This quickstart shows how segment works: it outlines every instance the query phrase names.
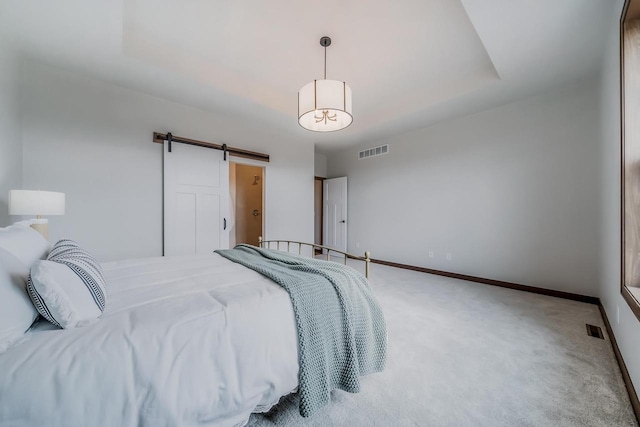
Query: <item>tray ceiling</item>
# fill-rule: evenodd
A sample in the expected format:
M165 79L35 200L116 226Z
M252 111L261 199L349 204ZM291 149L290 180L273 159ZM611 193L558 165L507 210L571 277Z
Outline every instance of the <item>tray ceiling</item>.
M593 75L598 71L613 6L601 0L418 0L366 2L329 0L314 3L277 0L266 2L254 0L227 2L220 1L130 0L125 2L68 0L41 2L34 0L6 0L0 3L0 35L28 58L206 110L236 115L289 132L327 152L352 144L378 139L509 102L581 78ZM329 134L310 133L297 126L297 90L313 79L322 78L323 51L318 42L322 35L332 36L333 44L327 50L327 78L347 81L353 91L354 124L345 130Z

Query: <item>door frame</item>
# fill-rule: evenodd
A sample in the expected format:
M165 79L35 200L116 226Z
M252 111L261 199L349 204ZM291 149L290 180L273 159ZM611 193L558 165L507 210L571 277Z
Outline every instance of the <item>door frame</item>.
M322 245L324 241L324 205L324 181L328 178L324 177L314 176L314 215L315 213L315 181L321 181L320 192L321 192L320 196L321 200L320 217L320 240L319 244ZM315 228L315 223L314 226Z
M230 156L228 161L231 163L241 164L245 165L258 167L262 168L263 172L262 177L262 204L261 208L262 216L262 236L263 240L267 240L266 217L266 184L268 168L264 162L245 158ZM234 209L234 215L236 212L235 207ZM236 222L236 218L234 218L234 222Z

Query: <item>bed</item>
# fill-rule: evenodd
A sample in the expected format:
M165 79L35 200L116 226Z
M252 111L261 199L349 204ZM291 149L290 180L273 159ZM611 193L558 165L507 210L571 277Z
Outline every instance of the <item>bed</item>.
M217 254L189 257L162 257L105 263L101 266L108 286L108 302L99 321L79 328L61 329L41 319L25 334L24 340L0 355L0 426L45 426L243 426L251 413L268 411L281 397L298 390L300 365L299 342L300 338L290 295L282 286L253 270Z

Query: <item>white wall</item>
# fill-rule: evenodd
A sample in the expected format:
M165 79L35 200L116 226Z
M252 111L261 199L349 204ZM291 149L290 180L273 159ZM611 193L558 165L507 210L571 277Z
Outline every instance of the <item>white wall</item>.
M620 240L620 196L620 134L619 21L623 0L616 0L615 14L611 18L611 32L603 60L601 103L602 133L601 158L601 212L602 218L601 229L601 271L599 295L606 311L619 347L637 392L640 391L640 323L620 294L620 261L621 257ZM617 319L617 310L619 309L619 323Z
M370 142L329 156L329 177L348 176L349 251L371 250L373 258L593 296L597 295L598 274L599 180L599 118L597 78L487 111L388 139ZM357 159L358 149L390 143L390 154L362 160ZM429 258L428 251L434 251L434 258Z
M101 261L125 258L162 255L162 146L152 142L152 131L172 132L176 135L220 143L270 154L271 159L266 172L266 237L311 241L313 237L313 196L314 146L235 117L203 111L102 82L34 63L29 63L24 66L22 93L23 105L24 187L60 191L67 193L67 215L50 218L51 240L66 237L76 239L93 251Z
M8 193L10 189L22 189L22 170L21 119L19 89L19 61L17 55L2 44L0 39L0 227L5 226L21 218L8 216Z
M327 156L319 153L315 153L315 176L325 178L327 177Z

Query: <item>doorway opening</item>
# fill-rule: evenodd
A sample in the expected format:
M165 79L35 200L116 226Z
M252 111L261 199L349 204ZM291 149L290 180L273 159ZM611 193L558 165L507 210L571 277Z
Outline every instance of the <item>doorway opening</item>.
M230 199L231 215L235 220L230 229L230 247L243 243L258 246L258 237L263 236L264 214L264 167L240 163L230 162L229 167Z
M314 243L319 245L323 245L323 183L326 178L316 177L314 179ZM321 249L317 248L316 250L316 254L321 252Z

